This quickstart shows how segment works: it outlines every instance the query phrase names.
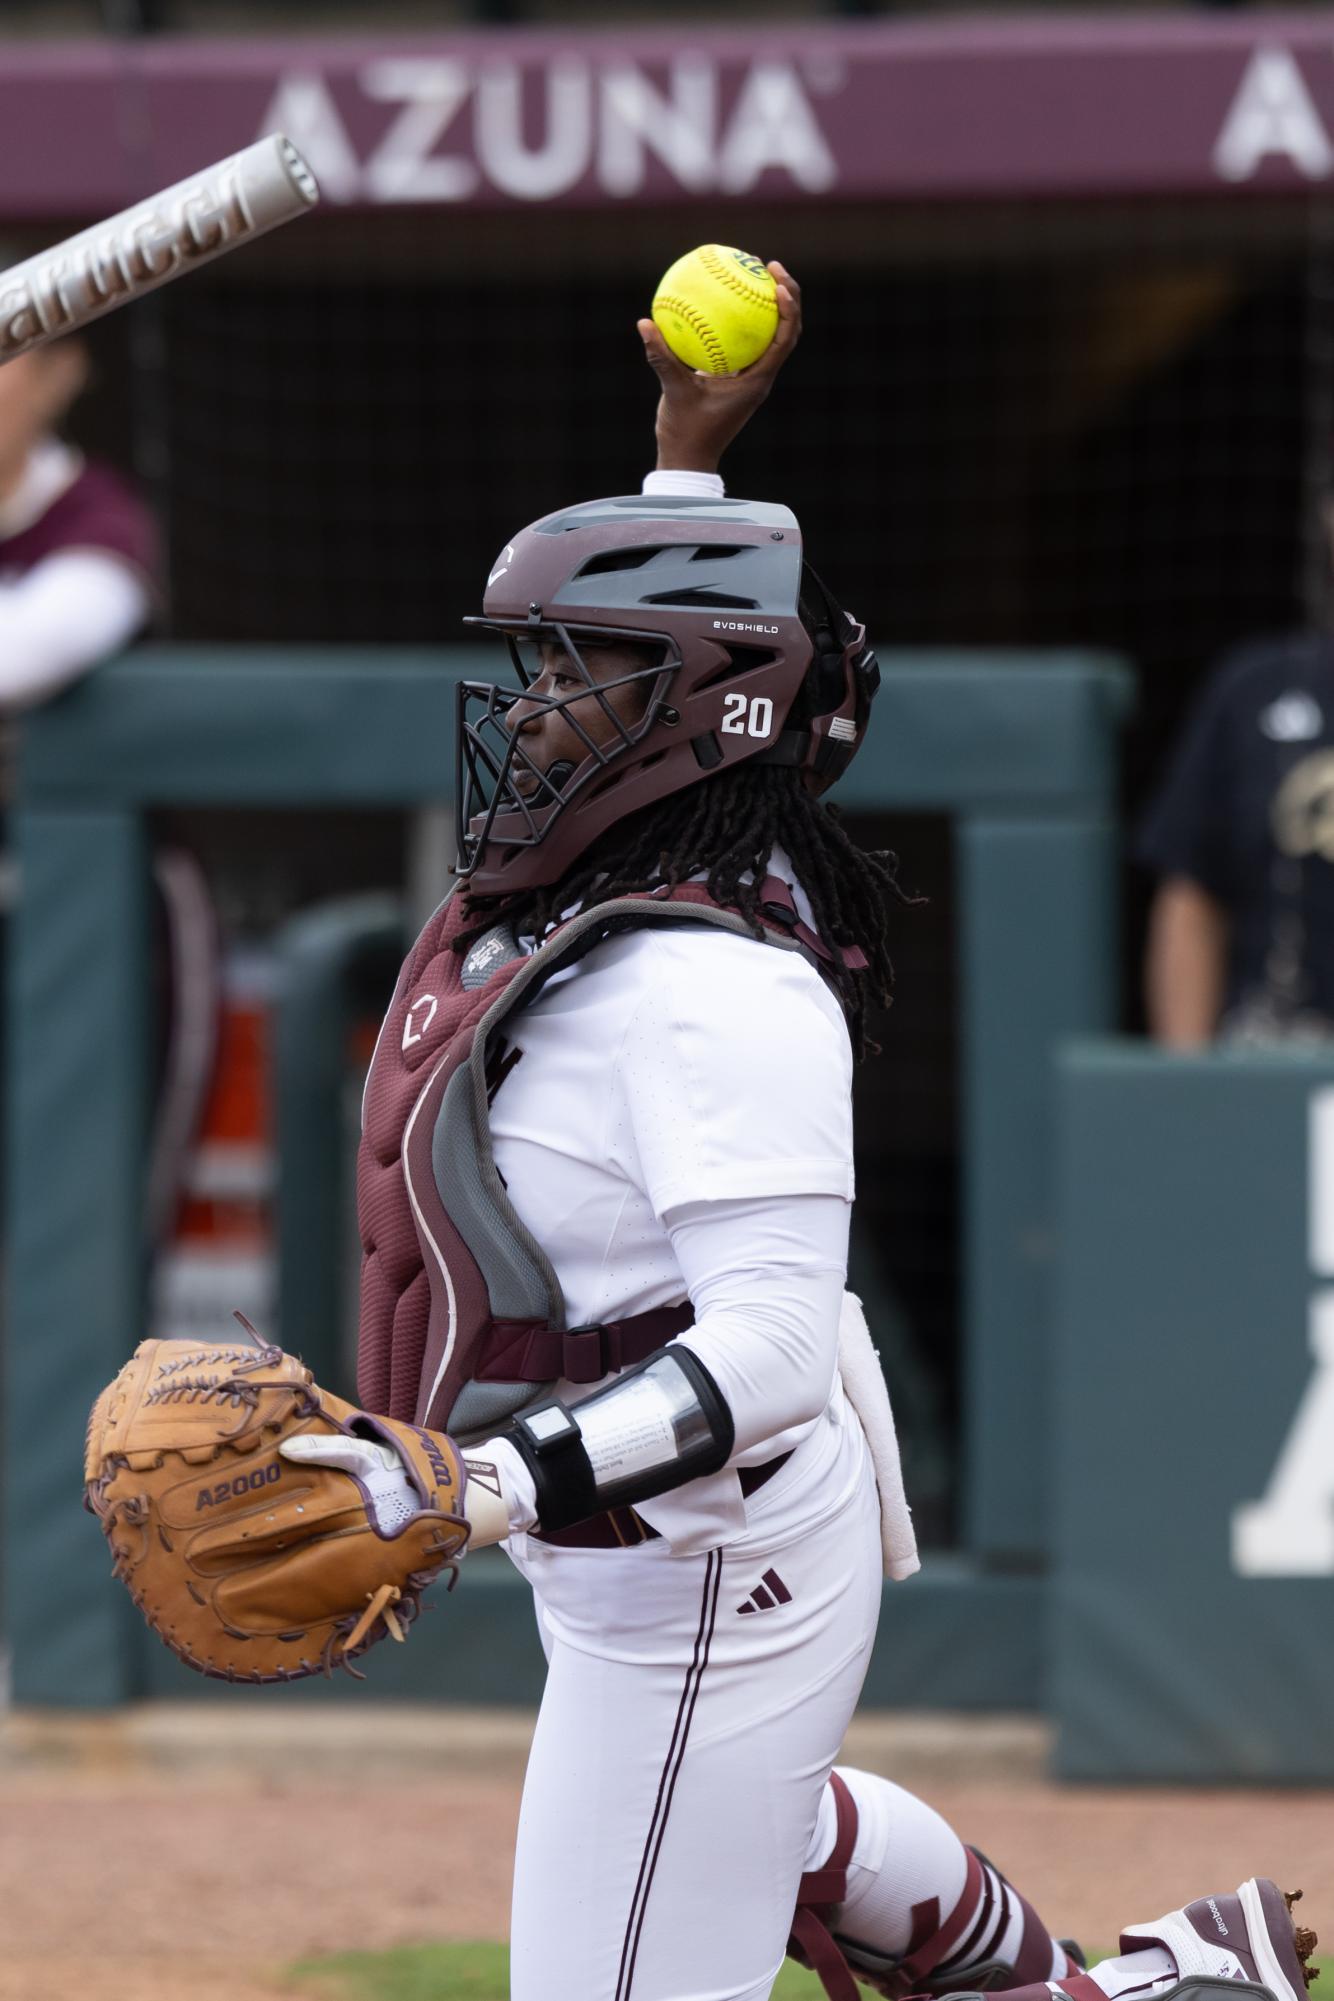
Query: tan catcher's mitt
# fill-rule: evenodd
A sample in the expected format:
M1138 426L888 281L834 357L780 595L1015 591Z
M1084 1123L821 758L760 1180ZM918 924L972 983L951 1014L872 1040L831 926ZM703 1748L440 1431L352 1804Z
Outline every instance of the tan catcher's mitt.
M283 1682L342 1667L389 1631L399 1640L418 1612L421 1593L445 1567L453 1574L469 1538L463 1511L464 1468L449 1439L405 1424L376 1419L320 1389L298 1359L273 1346L148 1339L98 1399L89 1420L85 1464L85 1503L101 1518L119 1576L154 1630L181 1659L201 1673L235 1682ZM387 1536L377 1528L360 1481L332 1467L291 1463L279 1454L282 1442L303 1433L344 1434L395 1446L417 1490L422 1509Z

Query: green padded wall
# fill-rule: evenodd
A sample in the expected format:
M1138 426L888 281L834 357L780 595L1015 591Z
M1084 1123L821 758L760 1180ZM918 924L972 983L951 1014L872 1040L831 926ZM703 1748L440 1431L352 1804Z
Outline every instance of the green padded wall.
M1061 1237L1051 1435L1056 1568L1049 1600L1049 1691L1058 1726L1057 1768L1070 1779L1334 1781L1334 1181L1334 1052L1223 1053L1177 1059L1134 1044L1107 1043L1067 1051L1059 1078Z

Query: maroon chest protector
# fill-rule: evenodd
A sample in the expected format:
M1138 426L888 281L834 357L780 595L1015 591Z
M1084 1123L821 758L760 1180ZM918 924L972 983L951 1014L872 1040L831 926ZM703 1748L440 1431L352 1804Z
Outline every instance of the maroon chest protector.
M706 924L754 938L746 921L692 882L657 894L609 901L576 914L531 954L524 955L505 926L496 926L459 955L452 942L467 925L462 897L453 896L431 917L404 965L377 1043L365 1093L357 1189L362 1261L358 1366L358 1397L372 1411L474 1439L495 1429L561 1379L591 1383L647 1357L692 1322L689 1302L591 1328L568 1329L561 1287L549 1259L513 1209L494 1162L487 1114L503 1056L504 1024L538 997L551 977L619 931L677 923ZM767 942L828 962L823 943L800 921L788 885L771 876L760 887Z

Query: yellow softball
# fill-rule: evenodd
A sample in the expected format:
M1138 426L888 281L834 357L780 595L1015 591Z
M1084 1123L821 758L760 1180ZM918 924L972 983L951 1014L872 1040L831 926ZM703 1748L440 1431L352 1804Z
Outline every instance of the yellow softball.
M728 245L706 244L691 251L672 264L660 282L652 304L652 317L674 354L693 369L719 375L735 373L753 363L770 345L778 326L777 283L761 259Z

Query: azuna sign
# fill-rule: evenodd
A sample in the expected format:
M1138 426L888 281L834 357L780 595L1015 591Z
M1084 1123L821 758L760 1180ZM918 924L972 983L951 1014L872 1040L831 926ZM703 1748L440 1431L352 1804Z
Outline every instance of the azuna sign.
M762 201L769 204L978 202L1230 195L1253 186L1291 195L1334 180L1334 54L1320 19L1255 13L1243 21L1204 13L1189 18L1086 16L1036 38L1024 21L888 20L742 32L701 27L688 44L668 31L515 31L268 41L150 38L109 55L104 43L16 44L0 65L0 217L17 221L103 213L112 187L128 202L233 149L248 131L287 130L314 165L330 203L353 207L666 204ZM70 143L53 153L46 135L69 126Z
M708 55L682 55L654 77L632 61L571 54L538 66L444 54L383 56L367 61L354 76L360 105L346 107L318 69L285 72L266 106L260 130L287 132L313 167L326 197L336 202L452 204L495 198L539 202L569 194L582 185L611 197L634 197L655 181L695 194L745 195L771 174L776 186L816 195L833 187L837 167L816 106L823 92L796 61L771 56L756 59L724 88L722 65ZM368 108L375 108L378 135L368 149L355 142ZM385 126L381 106L393 112Z

